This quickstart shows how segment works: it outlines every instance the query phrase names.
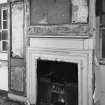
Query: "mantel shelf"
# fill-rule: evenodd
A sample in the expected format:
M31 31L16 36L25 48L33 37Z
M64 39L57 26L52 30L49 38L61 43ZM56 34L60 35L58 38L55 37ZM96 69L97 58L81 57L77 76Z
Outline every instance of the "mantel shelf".
M80 39L87 39L93 36L91 35L29 35L26 37L31 38L67 38Z

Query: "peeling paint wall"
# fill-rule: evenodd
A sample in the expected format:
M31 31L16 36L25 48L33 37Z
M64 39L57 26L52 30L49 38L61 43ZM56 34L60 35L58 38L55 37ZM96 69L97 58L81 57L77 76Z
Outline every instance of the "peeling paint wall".
M75 23L86 23L88 18L88 4L87 0L72 0L72 22Z

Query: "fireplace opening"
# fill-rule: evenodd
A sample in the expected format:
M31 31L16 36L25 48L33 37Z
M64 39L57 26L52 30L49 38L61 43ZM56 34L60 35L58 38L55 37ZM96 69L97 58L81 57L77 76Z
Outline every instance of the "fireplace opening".
M78 105L78 64L74 63L54 61L44 60L37 60L37 105Z

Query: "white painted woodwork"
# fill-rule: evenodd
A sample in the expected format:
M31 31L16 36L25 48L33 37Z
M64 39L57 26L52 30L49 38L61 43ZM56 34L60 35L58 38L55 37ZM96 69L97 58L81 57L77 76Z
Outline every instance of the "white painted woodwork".
M27 91L27 97L31 103L32 104L36 104L36 100L37 94L36 96L37 90L37 72L36 74L37 66L37 59L41 59L57 61L61 61L77 63L78 65L78 82L79 86L78 91L79 95L78 99L79 101L78 105L92 105L92 50L82 51L84 50L69 50L67 49L59 50L55 48L56 49L50 48L27 48L27 70L26 74L27 88L26 93Z

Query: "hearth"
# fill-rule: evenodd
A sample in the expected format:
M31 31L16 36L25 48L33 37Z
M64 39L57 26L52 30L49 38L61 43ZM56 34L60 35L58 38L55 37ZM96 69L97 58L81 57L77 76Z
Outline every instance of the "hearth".
M38 85L37 92L37 105L78 105L78 65L75 63L63 62L47 60L37 60L37 87Z

